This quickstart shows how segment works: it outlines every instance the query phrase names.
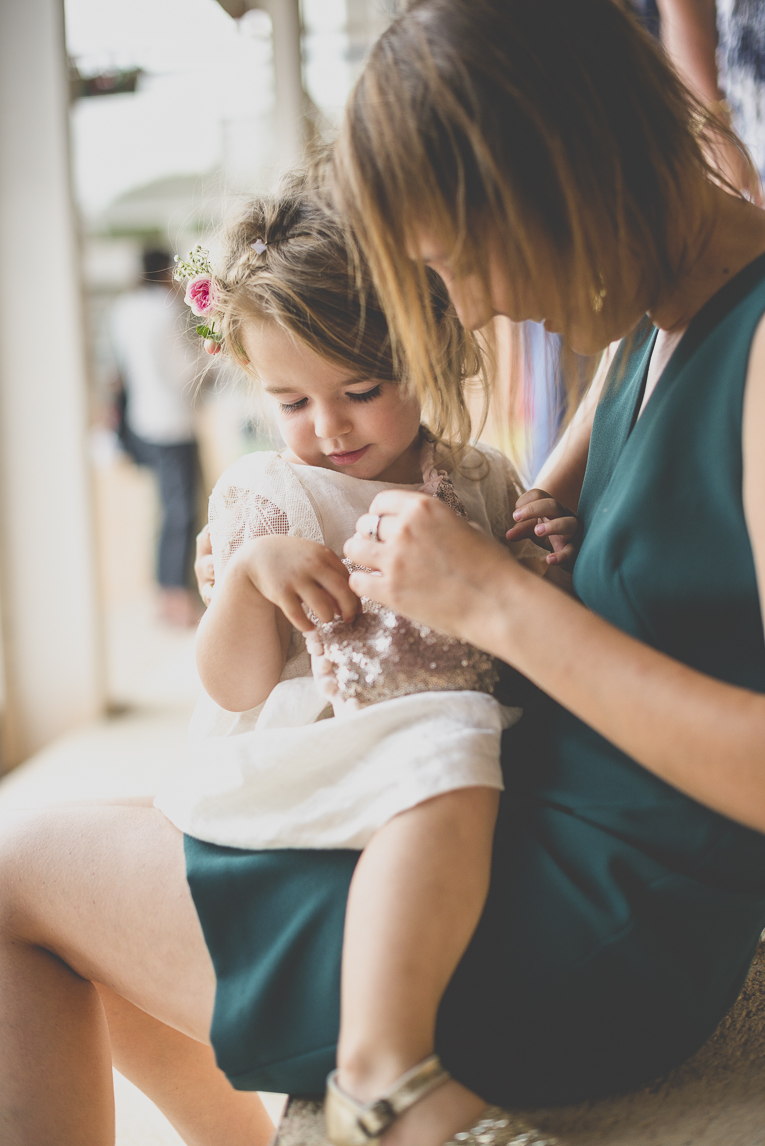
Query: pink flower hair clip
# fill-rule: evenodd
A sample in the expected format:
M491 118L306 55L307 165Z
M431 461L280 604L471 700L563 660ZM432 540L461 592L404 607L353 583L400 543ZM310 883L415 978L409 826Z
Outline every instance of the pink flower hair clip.
M196 333L204 339L204 349L211 355L217 354L221 349L222 336L215 326L215 316L216 296L214 280L207 250L197 245L185 261L175 256L174 280L186 283L184 302L188 305L194 315L208 321L196 325Z

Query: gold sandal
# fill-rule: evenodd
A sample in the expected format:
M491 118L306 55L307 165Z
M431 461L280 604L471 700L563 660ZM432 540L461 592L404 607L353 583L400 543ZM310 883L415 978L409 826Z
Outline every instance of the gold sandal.
M437 1055L433 1054L404 1074L379 1098L367 1104L359 1103L338 1086L336 1070L328 1076L325 1109L327 1136L333 1146L379 1146L380 1139L396 1119L419 1100L452 1078L442 1065ZM556 1140L540 1134L501 1108L487 1105L475 1125L457 1133L445 1146L553 1146Z

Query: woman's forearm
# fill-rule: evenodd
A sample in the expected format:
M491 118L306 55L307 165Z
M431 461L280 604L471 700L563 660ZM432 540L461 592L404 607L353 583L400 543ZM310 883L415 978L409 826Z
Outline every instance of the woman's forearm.
M740 822L765 831L765 696L729 685L695 671L620 631L575 601L504 559L495 569L490 584L464 609L460 635L513 664L557 701L652 772L695 799Z
M253 585L243 565L234 558L207 611L200 624L196 644L196 657L200 680L208 695L226 710L236 712L246 711L263 702L280 678L286 655L284 633L280 633L277 607L267 600Z

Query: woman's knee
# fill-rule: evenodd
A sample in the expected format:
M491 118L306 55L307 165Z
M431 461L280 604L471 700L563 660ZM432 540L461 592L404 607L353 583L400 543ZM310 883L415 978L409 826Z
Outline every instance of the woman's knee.
M50 832L50 813L37 810L15 813L0 820L0 933L11 934L20 937L28 937L33 914L32 910L35 887L44 876L40 869L40 860L45 851L46 838Z

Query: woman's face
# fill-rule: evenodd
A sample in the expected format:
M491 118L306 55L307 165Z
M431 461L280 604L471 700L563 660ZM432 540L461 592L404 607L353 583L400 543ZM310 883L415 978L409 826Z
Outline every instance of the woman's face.
M573 350L586 355L598 352L628 332L646 309L636 298L617 306L615 298L594 299L592 305L583 314L564 306L557 281L551 268L555 265L553 258L539 258L539 280L533 285L525 275L515 275L501 251L500 240L488 243L488 282L476 273L458 274L454 269L449 250L431 234L421 230L410 251L411 255L433 269L443 280L461 322L467 329L474 330L487 324L494 316L506 316L514 322L532 321L542 324L548 332L563 335Z

